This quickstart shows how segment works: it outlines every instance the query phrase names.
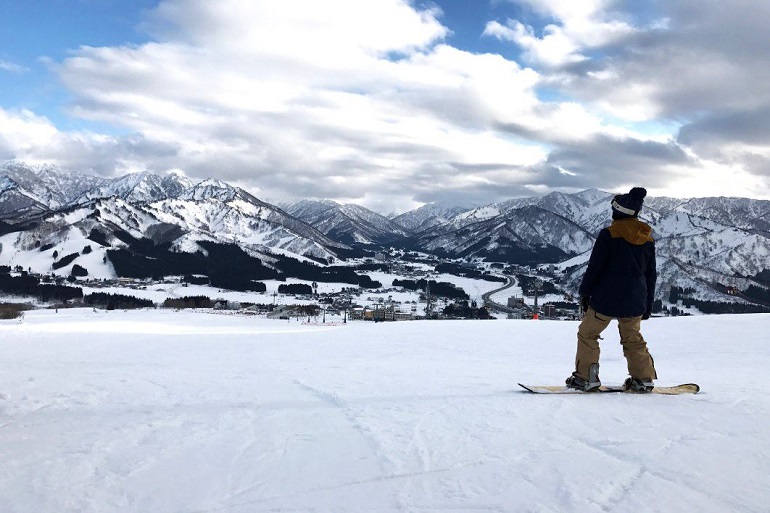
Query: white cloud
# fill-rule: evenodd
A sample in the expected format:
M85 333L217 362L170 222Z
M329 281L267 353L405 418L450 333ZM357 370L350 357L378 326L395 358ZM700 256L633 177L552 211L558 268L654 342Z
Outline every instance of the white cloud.
M762 141L748 143L732 129L742 120L709 123L708 106L763 112L770 98L761 86L766 66L746 67L738 46L721 55L705 34L722 34L724 30L701 19L693 29L682 30L682 20L694 18L688 10L657 13L643 23L606 1L567 2L552 0L518 2L550 22L542 28L517 20L488 23L486 34L519 45L528 60L519 63L500 55L472 53L447 44L449 30L436 10L419 10L405 0L289 0L277 2L165 0L152 13L144 26L155 39L143 45L99 48L82 47L53 67L74 98L69 111L77 117L119 127L131 135L118 137L59 132L51 122L30 112L0 112L0 150L14 157L49 161L106 174L144 167L158 171L181 169L194 179L212 176L242 184L266 199L315 196L345 199L390 211L453 196L486 202L536 191L593 187L613 188L641 175L661 191L668 180L738 169L767 184L764 163L769 161ZM667 127L649 135L643 126ZM761 133L770 127L755 121ZM754 190L767 190L750 179ZM732 21L731 34L741 21Z
M472 54L440 43L447 30L437 22L432 11L418 12L400 0L378 0L365 5L352 1L316 2L236 2L226 6L177 0L162 4L151 24L160 41L136 47L112 48L84 48L57 68L61 77L77 97L73 110L80 117L124 126L152 140L179 147L174 158L155 159L154 166L184 167L194 175L218 174L221 178L247 180L271 198L293 193L338 196L339 180L326 178L347 175L348 197L372 197L373 191L393 197L406 195L411 184L457 183L469 165L481 176L498 168L512 169L539 163L548 155L542 147L495 128L514 119L534 119L539 102L534 91L540 76L500 56ZM397 185L391 182L395 174L401 177Z
M381 55L391 52L410 52L427 46L445 35L447 31L435 18L436 12L431 10L415 11L406 1L392 0L337 0L322 2L303 0L283 0L279 2L246 2L238 0L223 0L216 2L205 2L185 0L164 0L146 26L162 40L178 41L215 50L229 50L239 55L245 54L282 56L321 64L340 63L344 66L363 55Z
M10 111L0 108L0 159L8 160L15 159L34 164L56 164L60 166L103 175L119 174L151 168L153 160L176 154L172 147L150 140L139 134L123 137L116 137L85 131L60 131L49 119L37 115L27 110L16 110Z
M0 70L4 70L8 72L20 74L29 71L27 67L11 62L0 59Z
M532 64L556 67L581 62L588 59L585 52L634 33L635 29L623 20L611 18L607 13L611 0L593 0L566 2L559 0L524 0L512 2L526 5L544 17L556 19L559 23L549 23L542 28L539 35L534 27L515 20L508 20L507 24L503 25L496 21L488 22L484 34L513 42L524 50L524 58Z
M714 196L737 197L754 197L758 195L767 197L770 189L766 180L748 170L738 162L719 162L710 160L701 159L697 166L672 166L668 171L669 177L665 185L650 188L649 193L656 196L685 197L707 197Z
M0 108L0 156L4 155L10 158L16 158L35 159L37 153L46 148L58 145L59 134L57 130L49 120L35 115L32 111L24 110L10 112Z
M544 28L542 37L538 37L531 26L527 26L516 20L508 20L508 26L504 26L496 21L489 22L485 29L484 34L514 42L525 50L526 61L539 63L549 66L556 66L583 61L587 58L579 52L580 48L561 28L555 25L549 25Z

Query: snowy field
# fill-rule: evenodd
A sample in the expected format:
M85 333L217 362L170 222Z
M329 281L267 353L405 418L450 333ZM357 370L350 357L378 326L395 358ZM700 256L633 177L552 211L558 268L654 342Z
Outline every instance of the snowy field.
M538 321L431 321L324 326L250 318L166 311L98 312L84 310L28 311L23 321L0 321L0 509L4 513L166 513L296 511L331 512L767 512L770 507L770 397L766 390L770 368L770 315L655 318L643 324L663 384L698 381L703 391L695 396L626 395L537 396L521 392L515 383L560 384L572 369L577 323ZM605 332L601 376L606 384L621 383L626 374L615 326Z
M215 300L221 299L238 302L264 304L318 304L317 300L278 293L279 287L284 284L298 283L309 285L313 282L291 278L284 281L263 280L267 290L262 293L250 291L242 292L220 289L206 285L183 285L179 283L156 283L130 288L124 286L100 287L78 284L83 290L83 294L102 293L127 295L150 300L161 306L167 298L179 298L187 296L205 296ZM409 311L407 303L418 302L421 291L393 290L392 284L394 280L415 279L411 276L373 271L364 273L383 284L383 288L378 290L363 291L350 297L356 303L369 306L387 299L404 304L398 308L402 311ZM503 287L504 283L459 277L447 274L431 275L432 280L451 283L465 291L471 301L477 301L479 305L483 304L483 294ZM318 282L318 293L338 293L345 289L353 288L352 284ZM513 287L493 295L492 299L505 305L511 295L521 296L522 292L520 287ZM562 300L564 295L555 295L543 300ZM419 309L420 315L424 314L425 303ZM530 296L527 300L531 305L533 300ZM446 300L438 303L446 306ZM5 298L11 301L18 298ZM33 298L27 302L34 302Z

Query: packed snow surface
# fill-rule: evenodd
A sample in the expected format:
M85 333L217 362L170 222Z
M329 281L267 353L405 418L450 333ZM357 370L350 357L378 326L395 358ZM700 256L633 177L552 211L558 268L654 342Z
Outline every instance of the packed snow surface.
M294 511L347 512L766 512L770 503L770 396L768 389L770 315L710 316L652 319L642 324L663 385L697 381L703 389L699 395L670 396L617 394L544 396L525 393L516 384L560 384L573 368L576 322L536 321L434 321L316 325L233 316L167 311L101 312L82 310L28 311L22 321L0 321L0 504L4 513L77 512L165 513ZM606 384L621 383L627 373L614 325L604 333L601 377Z

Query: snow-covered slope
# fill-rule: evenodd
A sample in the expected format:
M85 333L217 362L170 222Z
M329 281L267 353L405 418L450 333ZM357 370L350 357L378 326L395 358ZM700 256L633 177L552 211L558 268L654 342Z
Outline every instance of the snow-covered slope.
M766 229L770 202L737 198L687 199L647 198L641 218L651 224L658 251L658 298L667 299L671 287L694 288L693 297L706 300L744 301L740 296L725 297L725 290L733 286L744 292L750 286L766 288L766 284L749 279L770 267L770 232ZM553 193L541 198L523 198L485 206L461 213L444 223L423 231L413 244L414 248L454 257L474 256L493 260L523 263L563 262L561 268L570 270L563 284L568 291L575 292L584 270L593 239L600 229L611 224L610 202L614 194L593 189L574 194Z
M7 222L22 221L36 216L48 210L48 206L42 200L23 188L14 180L8 176L0 176L0 219Z
M476 207L466 207L450 203L430 203L416 209L401 214L393 218L393 221L413 232L418 233L428 230L436 226L441 226L449 224L451 220L466 212Z
M14 161L10 161L0 165L0 218L6 221L23 221L35 217L48 210L60 208L71 203L87 189L102 184L104 180L93 177L87 177L78 173L65 173L60 169L53 166L31 166Z
M4 366L0 392L0 496L7 512L103 513L312 511L321 513L400 512L610 512L685 513L764 512L770 499L770 460L767 456L770 400L765 387L770 360L770 315L651 319L642 325L663 384L699 382L701 394L675 397L627 395L537 396L522 392L516 383L559 384L572 371L576 322L497 321L444 321L389 323L350 322L343 326L316 326L280 321L164 311L104 312L59 310L28 312L23 321L0 321ZM616 329L608 329L602 342L602 381L620 384L627 373Z
M672 287L693 288L691 296L700 300L742 302L740 297L725 295L725 289L732 286L744 291L751 285L764 288L766 286L749 278L770 267L770 234L761 229L761 217L753 217L767 207L769 202L753 200L714 198L710 200L686 200L667 198L648 198L640 217L652 226L657 249L658 285L657 298L666 300ZM591 194L593 201L581 209L559 208L590 233L594 233L611 222L609 204L612 195L595 191L586 191L580 195ZM561 267L570 270L563 283L568 290L576 291L584 272L588 254L563 263ZM714 208L704 207L712 204Z
M427 232L416 245L429 251L451 256L472 257L481 257L496 261L514 261L532 263L563 260L571 254L580 253L590 250L593 240L591 235L570 221L538 207L532 206L513 210L507 213L493 216L484 221L467 224L461 228L446 232Z
M135 239L147 239L156 244L170 243L173 251L193 253L202 250L195 241L211 241L228 244L237 244L256 257L263 253L279 253L297 257L309 257L326 260L337 258L340 251L348 251L347 247L328 238L310 226L266 204L246 201L246 194L233 194L230 201L223 201L214 196L196 201L169 199L147 204L132 203L116 197L97 200L85 206L62 212L52 213L27 230L7 234L0 237L0 265L20 266L38 273L50 272L55 261L54 252L61 257L78 251L82 255L68 265L57 269L57 273L67 275L75 264L83 266L82 250L86 246L91 246L93 253L88 259L91 267L86 267L91 277L114 277L114 271L106 255L107 249L127 247L120 234L125 232Z
M201 250L196 241L210 241L238 245L254 256L275 253L294 257L330 261L349 251L349 247L328 237L310 225L236 187L213 179L194 184L182 176L173 174L164 177L151 173L135 173L115 179L86 179L81 175L47 167L36 168L17 163L8 163L2 168L6 175L0 175L0 211L13 211L17 217L3 214L2 219L12 224L22 215L29 221L16 228L5 226L2 231L10 232L0 238L0 264L18 266L41 273L51 271L57 256L79 252L81 256L66 266L56 268L56 272L68 274L73 266L89 259L89 276L104 277L114 276L114 270L105 256L107 250L126 246L119 233L126 233L135 239L147 239L156 244L170 243L173 251L194 253ZM87 246L92 246L92 256L84 259L82 251Z
M520 198L463 211L442 223L435 223L420 232L415 248L426 251L441 250L444 255L457 257L472 256L493 260L521 263L540 263L560 261L579 253L590 250L592 237L607 223L607 205L612 195L600 191L590 190L582 193L570 195L559 193L553 193L541 198Z
M163 177L150 172L144 172L131 174L112 180L108 181L101 186L90 189L75 201L79 204L102 198L117 197L132 203L145 203L177 197L192 187L193 183L185 177L173 174Z
M203 235L213 240L232 243L265 251L274 250L323 259L333 258L337 256L333 251L349 249L347 247L330 239L312 227L263 202L247 200L248 196L244 193L234 194L228 202L213 196L195 201L180 199L166 200L149 205L153 213L162 222L181 226L183 230L197 235Z
M303 200L286 207L286 212L308 223L335 240L348 244L386 244L411 234L397 223L383 216L363 207L352 204L339 204L330 200Z
M109 181L106 179L87 175L72 171L64 170L56 166L48 165L31 165L16 161L8 161L0 165L0 177L5 177L13 181L22 192L50 209L61 208L73 202L86 191L104 186Z
M41 246L64 246L68 239L84 244L92 229L107 235L121 229L136 238L148 238L156 242L171 242L177 251L197 252L196 239L236 244L252 254L274 252L328 261L351 250L351 246L398 246L452 258L469 257L501 262L535 264L561 262L571 270L564 283L574 289L596 233L611 222L610 200L614 194L593 189L574 194L554 193L541 197L519 198L471 209L443 204L428 205L392 219L355 205L342 205L329 201L303 201L281 209L225 182L211 179L195 184L179 175L158 176L152 173L136 173L112 179L92 177L50 166L31 166L13 161L0 166L0 234L12 231L30 232L1 237L0 263L39 262L39 255L23 253ZM641 217L652 225L659 255L660 293L665 298L670 287L696 283L698 297L713 297L726 287L767 286L751 278L770 267L770 202L740 198L679 199L647 197ZM70 216L79 217L79 237L68 230ZM99 273L110 273L106 266Z
M742 229L770 232L770 201L739 198L712 197L712 198L677 199L667 198L649 198L649 207L664 215L674 211L683 212L712 221L723 226L732 226Z

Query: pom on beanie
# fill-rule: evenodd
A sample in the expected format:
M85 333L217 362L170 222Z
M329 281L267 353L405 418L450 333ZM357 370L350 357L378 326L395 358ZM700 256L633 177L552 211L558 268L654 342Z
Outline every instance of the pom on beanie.
M638 187L634 187L626 194L616 195L612 201L612 208L614 213L619 217L637 217L643 206L643 201L647 194L646 188Z

